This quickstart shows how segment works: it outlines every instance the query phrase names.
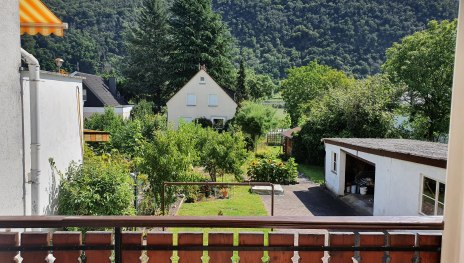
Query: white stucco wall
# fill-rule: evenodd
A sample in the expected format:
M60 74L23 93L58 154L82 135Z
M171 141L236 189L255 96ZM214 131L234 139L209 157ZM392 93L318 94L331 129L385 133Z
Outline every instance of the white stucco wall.
M333 145L326 143L326 163L325 167L326 177L326 185L331 191L338 195L344 195L345 175L344 167L345 167L346 152L365 160L375 164L375 178L374 203L373 216L413 216L420 215L420 206L422 177L426 176L441 182L445 184L446 176L446 169L382 156L367 153ZM338 157L337 168L337 174L333 173L330 168L331 152L336 152Z
M19 81L20 53L20 38L19 15L19 8L18 1L1 1L2 5L0 9L0 30L1 34L0 49L0 113L0 157L0 215L20 215L24 214L23 198L23 187L24 183L23 162L22 120L21 99L21 89Z
M80 78L74 78L51 73L41 72L41 80L39 84L40 116L40 162L41 170L39 187L41 195L39 205L39 210L40 214L51 214L55 213L56 207L55 203L60 176L54 172L51 167L49 162L49 158L53 158L57 169L64 173L69 165L72 161L78 162L82 161L83 149L83 120L82 81ZM21 73L21 80L24 90L24 107L25 119L24 117L26 162L25 173L30 174L30 106L28 72L26 71ZM30 184L26 184L26 195L27 213L30 214L31 209Z
M115 113L120 116L124 119L128 119L134 106L132 105L126 105L124 106L112 107ZM105 110L105 107L84 107L84 118L92 117L91 116L96 113L99 114L103 114Z
M168 122L173 125L174 128L177 128L179 123L179 119L184 118L192 118L192 119L204 117L209 119L216 118L225 118L226 121L234 117L236 111L237 105L229 95L204 71L200 70L186 85L167 102L168 114ZM216 107L212 107L208 106L208 96L211 94L217 94L218 102ZM196 106L187 106L187 94L196 94ZM200 83L201 76L205 79L205 83Z

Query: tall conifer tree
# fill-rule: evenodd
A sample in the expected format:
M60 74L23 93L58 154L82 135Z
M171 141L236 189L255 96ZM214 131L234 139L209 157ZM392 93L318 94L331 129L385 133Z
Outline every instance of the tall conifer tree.
M172 77L173 87L179 90L198 70L198 65L202 64L206 65L208 72L222 87L229 88L234 85L234 68L231 61L232 56L231 52L233 41L229 31L225 24L221 20L221 16L213 12L211 5L211 0L175 0L172 7L172 11L173 17L171 21L174 44L174 52L171 56L174 76Z
M128 46L128 59L124 68L125 74L127 78L126 87L128 92L137 98L145 98L154 102L156 112L160 111L167 101L172 95L174 91L170 89L168 84L170 71L169 60L171 41L169 19L169 11L165 0L144 0L142 8L136 19L135 25L131 27L127 34Z
M239 105L245 100L249 99L249 94L248 89L246 85L246 72L243 60L243 58L240 62L240 66L237 79L236 94L236 100Z

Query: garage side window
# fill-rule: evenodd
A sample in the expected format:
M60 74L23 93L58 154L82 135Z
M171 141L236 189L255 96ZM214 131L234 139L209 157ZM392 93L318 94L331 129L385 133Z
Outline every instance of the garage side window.
M430 178L423 176L422 184L421 203L421 213L425 215L443 215L444 207L445 184L442 183Z
M332 152L331 157L332 155L331 162L331 168L332 172L337 173L337 154L336 152Z

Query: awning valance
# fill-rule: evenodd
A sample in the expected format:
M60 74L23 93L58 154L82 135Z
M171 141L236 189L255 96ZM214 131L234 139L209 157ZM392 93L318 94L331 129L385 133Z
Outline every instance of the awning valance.
M32 35L41 34L46 36L52 34L59 36L63 36L64 29L67 29L67 24L63 22L57 17L39 0L19 0L20 8L20 28L21 34L26 33Z

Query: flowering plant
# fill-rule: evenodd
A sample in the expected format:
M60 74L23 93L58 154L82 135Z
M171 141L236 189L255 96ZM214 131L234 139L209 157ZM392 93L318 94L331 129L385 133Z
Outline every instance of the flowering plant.
M265 159L256 159L251 162L247 174L252 181L265 182L277 183L282 184L288 184L295 183L298 173L297 169L297 165L292 157L286 163L281 160Z

